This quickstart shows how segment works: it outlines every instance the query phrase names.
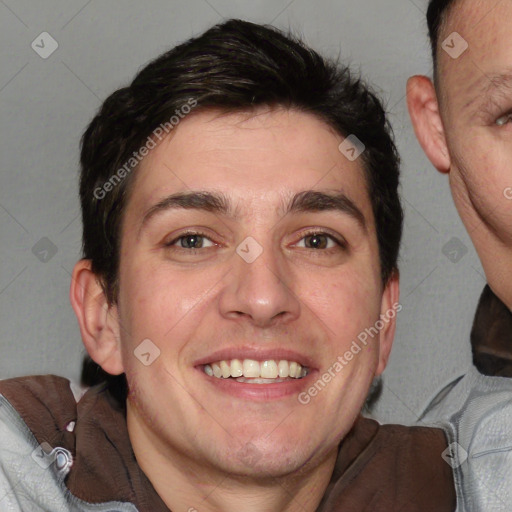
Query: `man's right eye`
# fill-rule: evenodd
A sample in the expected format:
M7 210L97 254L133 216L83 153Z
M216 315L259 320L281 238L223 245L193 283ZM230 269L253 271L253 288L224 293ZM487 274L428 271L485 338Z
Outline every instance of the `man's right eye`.
M178 242L177 249L197 249L205 247L210 247L214 245L214 244L205 234L197 232L188 232L184 233L164 245L167 247L174 247ZM206 239L210 244L205 246L204 243Z

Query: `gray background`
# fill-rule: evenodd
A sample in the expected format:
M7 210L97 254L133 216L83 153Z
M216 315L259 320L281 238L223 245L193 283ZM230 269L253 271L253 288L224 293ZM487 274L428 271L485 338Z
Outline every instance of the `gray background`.
M380 421L412 423L434 393L468 366L470 359L469 334L478 297L485 281L478 258L453 206L447 180L432 168L414 137L406 109L405 86L408 76L418 73L431 74L425 19L426 0L324 0L320 1L294 0L200 0L172 1L0 0L0 117L1 121L0 212L0 378L31 374L55 373L78 381L83 349L76 320L68 299L71 269L80 255L80 219L77 193L78 147L81 134L104 98L117 88L127 83L141 66L167 48L202 31L225 18L234 17L270 24L301 34L310 45L326 55L341 56L373 83L387 105L403 161L402 193L406 214L405 233L401 256L401 300L403 304L392 356L384 377L384 391L374 414ZM31 48L31 42L45 30L58 42L58 49L45 60ZM457 253L453 262L443 252L443 248L455 236ZM38 247L48 247L47 237L58 252L36 255Z

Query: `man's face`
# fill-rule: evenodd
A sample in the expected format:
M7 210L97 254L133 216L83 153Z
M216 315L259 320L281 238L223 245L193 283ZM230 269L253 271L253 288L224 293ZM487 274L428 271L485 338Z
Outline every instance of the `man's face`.
M366 345L336 372L332 367L351 347L357 336L391 308L393 282L383 291L374 221L360 158L351 163L337 148L342 138L312 115L286 110L262 111L254 115L201 112L190 115L147 157L139 169L125 213L122 234L118 311L123 365L129 384L128 423L131 436L144 435L160 446L162 454L194 461L202 467L215 467L231 474L285 474L328 457L351 427L360 410L375 372L384 368L391 343L379 348L379 336L369 337ZM321 210L318 204L335 205L314 195L286 214L291 198L305 191L339 196L338 208ZM222 195L232 207L226 212L200 197L186 200L164 201L172 195L198 193ZM210 370L240 373L236 359L243 363L242 370L261 372L272 380L213 376ZM309 373L303 377L274 379L277 364L284 375L299 363ZM313 398L307 392L330 368L331 380ZM145 347L144 365L133 353L144 339Z
M445 135L451 162L450 181L455 203L481 258L491 285L512 308L512 2L485 2L477 0L465 0L456 4L439 38L439 45L448 38L449 47L460 44L449 36L456 31L467 41L468 49L455 60L440 48L438 73L439 79L438 94Z

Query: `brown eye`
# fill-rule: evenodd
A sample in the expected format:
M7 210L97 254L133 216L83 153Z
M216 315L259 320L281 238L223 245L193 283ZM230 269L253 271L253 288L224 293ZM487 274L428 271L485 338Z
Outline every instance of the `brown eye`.
M309 239L309 243L310 244L306 243L306 247L318 249L322 249L327 248L327 247L329 243L329 238L331 238L326 235L322 234L315 234L305 237L306 241L307 240Z
M311 233L306 233L303 237L299 243L301 247L304 247L310 249L330 249L338 247L344 245L333 236L329 234L320 232L313 232Z

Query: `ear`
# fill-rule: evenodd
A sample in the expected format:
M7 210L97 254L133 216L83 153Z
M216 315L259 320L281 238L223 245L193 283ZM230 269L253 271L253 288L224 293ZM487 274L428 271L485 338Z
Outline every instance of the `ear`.
M407 83L407 103L409 112L416 136L425 153L437 170L443 173L448 173L450 169L450 159L441 116L439 110L439 105L434 85L430 79L424 76L412 76Z
M394 271L386 285L382 297L380 319L383 325L379 333L379 361L375 376L381 375L387 365L394 339L396 328L396 318L402 307L399 301L399 275L398 271Z
M118 314L116 306L109 306L107 299L98 278L91 270L91 261L82 259L74 266L70 289L70 301L77 317L80 328L82 340L89 355L105 371L110 374L117 375L124 372L120 343Z

